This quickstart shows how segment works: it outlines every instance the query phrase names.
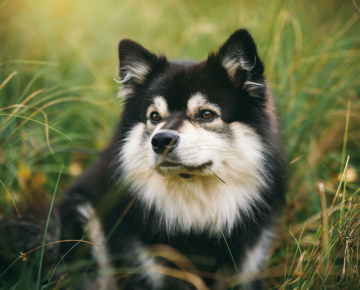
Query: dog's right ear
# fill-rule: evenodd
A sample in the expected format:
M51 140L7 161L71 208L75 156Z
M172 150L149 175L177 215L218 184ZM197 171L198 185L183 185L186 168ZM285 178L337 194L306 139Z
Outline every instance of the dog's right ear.
M149 75L158 65L160 61L166 59L163 57L159 57L149 51L139 44L129 39L122 39L119 44L119 54L120 66L119 70L121 81L125 86L133 86L139 84L143 84Z

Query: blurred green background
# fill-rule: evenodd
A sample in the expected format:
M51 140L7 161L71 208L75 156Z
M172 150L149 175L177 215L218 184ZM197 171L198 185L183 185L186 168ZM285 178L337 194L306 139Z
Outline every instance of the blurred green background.
M221 45L233 31L239 28L247 28L257 42L259 53L266 65L266 74L276 102L289 164L289 177L288 204L281 221L297 237L301 234L302 227L306 221L310 233L303 247L312 244L312 235L320 225L321 208L318 184L323 182L328 205L333 201L339 182L348 155L350 157L347 169L347 192L338 195L351 199L359 187L360 157L360 21L352 0L253 1L146 1L142 0L124 1L78 1L12 0L0 2L0 181L0 218L13 213L12 197L17 204L20 200L43 197L53 192L60 168L64 164L60 185L61 191L93 161L109 141L121 111L121 100L115 97L120 87L114 80L118 64L117 46L120 38L130 38L139 42L153 52L166 54L170 59L182 59L201 60ZM296 243L289 241L289 232L280 227L280 239L275 250L279 255L275 263L281 270L297 256ZM273 286L297 276L286 276L282 273L269 275L268 283Z

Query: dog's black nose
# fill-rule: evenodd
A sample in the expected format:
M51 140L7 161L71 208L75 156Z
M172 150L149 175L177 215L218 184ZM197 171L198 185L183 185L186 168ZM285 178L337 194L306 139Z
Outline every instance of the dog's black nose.
M179 140L179 136L171 132L166 131L164 132L160 132L154 135L151 141L152 147L155 152L159 154L162 154L165 150L166 148L170 151L177 146L178 140Z

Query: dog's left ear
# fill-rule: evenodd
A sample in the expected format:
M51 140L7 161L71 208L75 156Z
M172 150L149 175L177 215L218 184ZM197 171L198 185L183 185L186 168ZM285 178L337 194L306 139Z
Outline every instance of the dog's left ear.
M132 87L143 84L152 72L158 68L162 64L167 60L161 56L159 57L149 51L139 44L129 39L122 39L119 44L119 55L120 65L119 70L121 81L125 87Z
M265 87L265 80L263 75L264 71L264 67L257 53L257 49L254 41L248 31L243 29L240 29L233 33L219 50L215 57L221 62L221 64L226 71L231 82L237 87L246 89L253 88L253 86L261 86Z

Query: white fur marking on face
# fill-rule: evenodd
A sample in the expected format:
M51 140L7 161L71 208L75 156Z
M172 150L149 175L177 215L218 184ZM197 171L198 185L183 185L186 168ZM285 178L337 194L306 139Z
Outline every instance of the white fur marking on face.
M208 109L209 110L213 111L219 116L221 116L221 111L219 107L217 105L213 104L206 99L201 93L197 93L190 97L188 101L187 106L187 113L189 117L194 117L199 111Z
M153 99L153 104L148 108L147 113L147 117L150 118L150 116L151 112L156 111L160 114L162 118L166 118L169 114L168 107L167 103L164 97L160 96L155 96Z
M93 244L91 249L93 257L95 257L99 267L99 273L104 272L107 274L100 275L95 278L94 286L95 287L91 289L109 290L107 289L113 290L117 289L116 282L108 273L112 268L111 262L109 261L107 248L105 246L105 235L102 229L102 227L91 204L88 202L76 207L79 212L87 221L84 227L84 229L87 234L90 241L101 246L102 247L98 247Z
M199 232L206 230L215 234L220 234L214 214L215 212L221 228L229 233L235 225L242 220L243 216L251 214L254 201L261 201L260 190L267 186L264 176L263 167L263 148L260 138L251 127L238 122L230 123L229 128L231 135L227 137L185 121L179 133L179 144L173 152L181 163L188 166L199 166L210 161L212 162L211 169L227 183L225 185L207 169L189 179L184 179L169 171L163 175L155 170L157 158L151 147L151 138L157 131L157 127L148 139L143 142L144 124L140 123L131 130L120 153L120 163L124 172L124 179L131 187L134 192L139 192L139 199L148 209L154 208L161 217L161 221L169 233L180 230L184 232L188 232L193 229Z

